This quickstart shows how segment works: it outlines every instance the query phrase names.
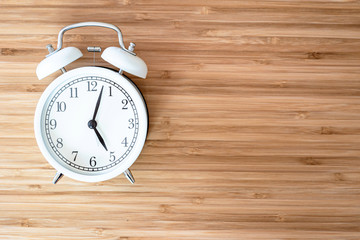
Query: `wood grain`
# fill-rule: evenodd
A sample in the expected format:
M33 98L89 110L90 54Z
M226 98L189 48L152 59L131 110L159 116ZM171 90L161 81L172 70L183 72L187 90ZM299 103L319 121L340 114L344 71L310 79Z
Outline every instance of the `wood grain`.
M353 0L268 1L196 0L192 1L158 0L143 1L123 0L85 1L1 0L0 24L0 239L107 239L111 240L168 239L360 239L360 2ZM148 65L149 73L146 81L132 77L147 99L150 116L150 130L144 151L131 169L137 181L135 185L130 185L123 176L101 183L81 183L65 177L55 186L50 182L55 172L42 156L35 142L33 130L33 116L37 101L46 87L60 72L39 82L35 75L36 66L47 53L45 47L48 43L56 44L58 31L66 25L83 21L102 21L117 25L122 29L126 45L131 41L137 43L136 50ZM116 44L116 36L111 30L89 28L73 30L65 34L65 45L79 47L85 55L67 69L93 64L92 54L86 53L85 47L99 45L104 48ZM110 66L96 58L97 65Z

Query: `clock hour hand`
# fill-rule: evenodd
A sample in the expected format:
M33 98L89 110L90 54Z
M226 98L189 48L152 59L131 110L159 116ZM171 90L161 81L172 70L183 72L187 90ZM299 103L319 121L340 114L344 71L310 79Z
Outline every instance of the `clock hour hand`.
M96 128L97 124L95 120L91 120L88 122L88 126L89 128L94 130L97 137L100 142L107 152L108 150L105 143L105 142L101 135Z
M96 128L93 128L100 142L105 149L107 152L108 150L104 141L100 134Z

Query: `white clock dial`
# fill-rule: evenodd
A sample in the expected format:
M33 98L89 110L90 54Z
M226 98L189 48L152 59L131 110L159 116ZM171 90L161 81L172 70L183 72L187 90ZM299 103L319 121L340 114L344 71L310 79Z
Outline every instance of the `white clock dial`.
M44 155L51 164L61 172L78 180L91 181L96 181L108 179L121 173L129 167L136 159L140 153L145 141L147 130L147 117L146 106L141 94L132 82L113 71L97 67L86 67L73 70L61 76L50 85L39 102L35 120L39 122L37 134L37 140ZM35 122L35 131L37 126Z

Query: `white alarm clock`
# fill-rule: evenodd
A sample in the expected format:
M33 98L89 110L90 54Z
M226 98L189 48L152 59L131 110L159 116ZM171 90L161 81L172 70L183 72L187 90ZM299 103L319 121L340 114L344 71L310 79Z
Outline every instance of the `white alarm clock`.
M59 32L57 50L53 49L51 45L47 46L50 53L37 67L36 74L40 80L58 70L62 70L63 74L58 77L46 88L37 105L34 121L35 136L39 147L46 160L57 170L53 183L55 183L64 175L77 180L88 182L104 181L115 177L122 173L133 183L135 181L129 169L141 153L146 139L148 128L148 115L146 103L140 91L132 81L122 73L126 72L145 79L147 73L147 67L144 61L133 52L135 44L131 43L129 49L125 49L120 29L114 25L98 22L84 22L67 26ZM120 69L117 71L103 67L89 66L77 68L67 72L63 67L83 56L78 48L72 47L62 48L63 34L70 29L89 26L110 28L118 33L120 47L109 47L104 50L101 56L105 61ZM101 51L99 47L88 47L89 51Z

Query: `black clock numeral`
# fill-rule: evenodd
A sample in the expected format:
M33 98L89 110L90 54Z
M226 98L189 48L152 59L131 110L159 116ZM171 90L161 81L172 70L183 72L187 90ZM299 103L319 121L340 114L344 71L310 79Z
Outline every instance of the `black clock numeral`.
M112 94L112 88L113 87L109 86L109 95L111 98Z
M97 88L97 82L95 81L88 81L87 84L88 82L88 87L87 91L97 91L96 86Z
M121 108L124 110L128 109L127 104L128 106L128 100L127 99L123 99L122 101L122 105L123 104L125 105Z
M110 157L109 161L112 162L116 160L116 158L114 154L116 152L110 152Z
M78 98L78 89L76 88L70 88L70 98Z
M51 119L49 123L50 123L50 129L52 130L56 129L57 125L57 121L55 119Z
M78 154L78 151L72 151L72 154L75 154L73 161L77 161L76 160Z
M124 145L124 147L128 147L128 143L127 138L126 136L123 141L120 143Z
M90 162L89 163L91 167L95 167L96 165L96 158L97 157L93 156L90 158Z
M135 125L134 123L134 119L132 118L131 118L128 120L129 124L128 128L131 129L133 129Z
M66 109L66 103L62 101L63 102L57 102L57 112L64 112Z
M63 146L63 139L62 138L58 138L57 141L56 147L58 148L62 148Z

